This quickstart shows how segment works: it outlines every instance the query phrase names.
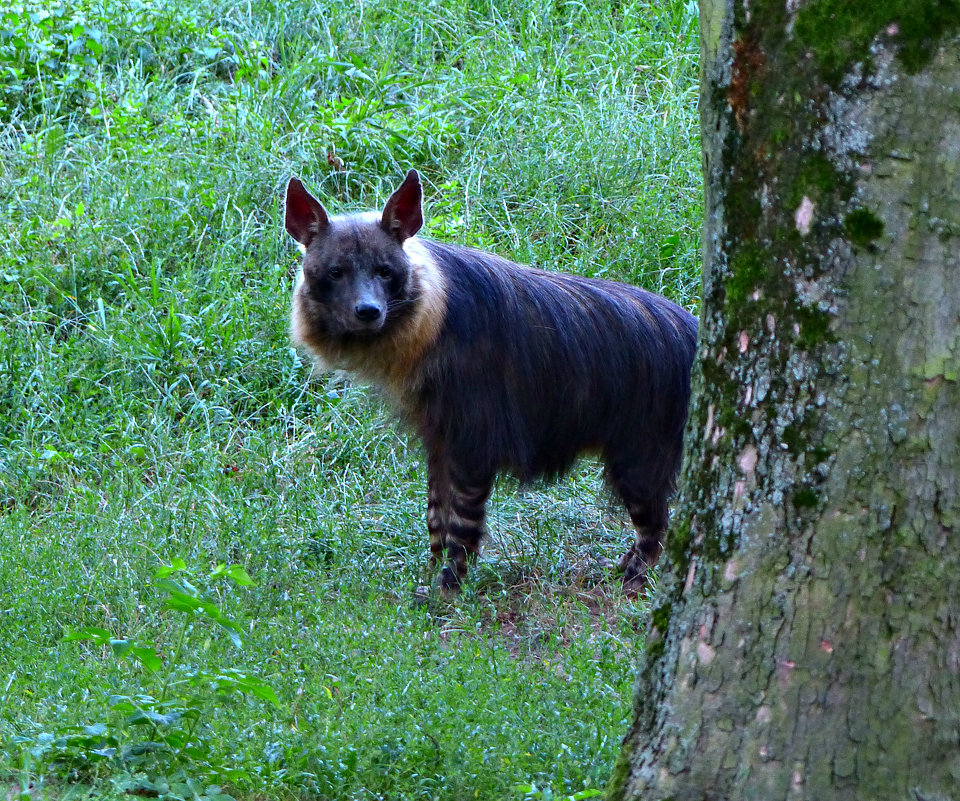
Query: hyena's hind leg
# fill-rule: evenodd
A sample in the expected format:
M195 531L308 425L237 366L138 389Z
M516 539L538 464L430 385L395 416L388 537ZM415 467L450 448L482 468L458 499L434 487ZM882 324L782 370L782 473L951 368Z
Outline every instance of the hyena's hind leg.
M441 592L446 595L455 594L466 575L468 562L478 556L485 531L485 507L493 486L493 476L473 476L451 468L440 459L432 459L429 464L427 522L431 554L430 563L433 568L444 563L440 579Z
M663 547L663 540L668 524L670 487L663 488L656 492L651 492L622 479L614 482L616 490L624 502L636 531L636 536L634 542L621 559L619 565L625 590L637 592L646 584L648 570L657 563Z

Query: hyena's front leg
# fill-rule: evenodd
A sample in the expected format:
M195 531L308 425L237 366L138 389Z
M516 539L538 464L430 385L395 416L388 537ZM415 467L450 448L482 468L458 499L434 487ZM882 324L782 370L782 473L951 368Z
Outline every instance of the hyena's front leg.
M427 524L430 539L431 565L435 566L445 561L440 580L441 589L444 594L455 593L466 575L468 561L478 555L485 530L485 505L492 489L493 477L477 477L450 468L442 459L432 459L429 465Z
M485 532L485 506L491 492L493 482L492 478L483 478L454 476L451 486L451 503L444 547L447 555L447 562L441 574L441 589L446 593L456 592L467 572L467 562L478 557Z

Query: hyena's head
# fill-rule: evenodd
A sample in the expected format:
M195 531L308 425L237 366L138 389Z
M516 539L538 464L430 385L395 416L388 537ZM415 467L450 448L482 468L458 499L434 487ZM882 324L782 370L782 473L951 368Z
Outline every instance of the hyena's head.
M403 245L423 224L421 205L422 192L418 173L411 169L402 184L389 199L381 214L373 213L331 217L297 178L291 178L286 189L285 228L305 252L302 271L294 291L293 308L293 336L323 356L324 352L354 346L388 336L405 319L414 314L419 290L411 260Z

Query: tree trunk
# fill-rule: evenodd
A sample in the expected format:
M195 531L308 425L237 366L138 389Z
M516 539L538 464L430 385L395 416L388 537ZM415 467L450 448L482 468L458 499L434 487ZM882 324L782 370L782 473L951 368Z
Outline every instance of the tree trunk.
M960 0L880 0L871 4L839 0L701 0L702 70L701 114L707 194L702 322L680 493L635 698L635 718L607 793L610 799L960 799L960 111Z

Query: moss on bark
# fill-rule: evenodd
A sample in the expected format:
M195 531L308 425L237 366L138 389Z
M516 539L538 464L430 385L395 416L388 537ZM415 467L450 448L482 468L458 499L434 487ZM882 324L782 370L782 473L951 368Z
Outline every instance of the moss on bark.
M637 684L635 720L607 795L611 799L851 798L951 797L960 774L960 650L960 438L960 258L960 125L954 99L960 95L960 11L953 2L881 2L871 7L831 0L703 2L704 95L701 107L708 188L701 339L678 507L652 622L662 636L651 638Z
M805 5L799 12L794 27L795 49L812 51L824 80L836 87L854 64L863 63L865 72L872 71L873 55L870 48L879 32L887 29L897 50L897 54L907 73L917 73L928 63L938 42L946 35L960 29L960 2L956 0L879 0L867 3L857 3L846 0L822 0Z

